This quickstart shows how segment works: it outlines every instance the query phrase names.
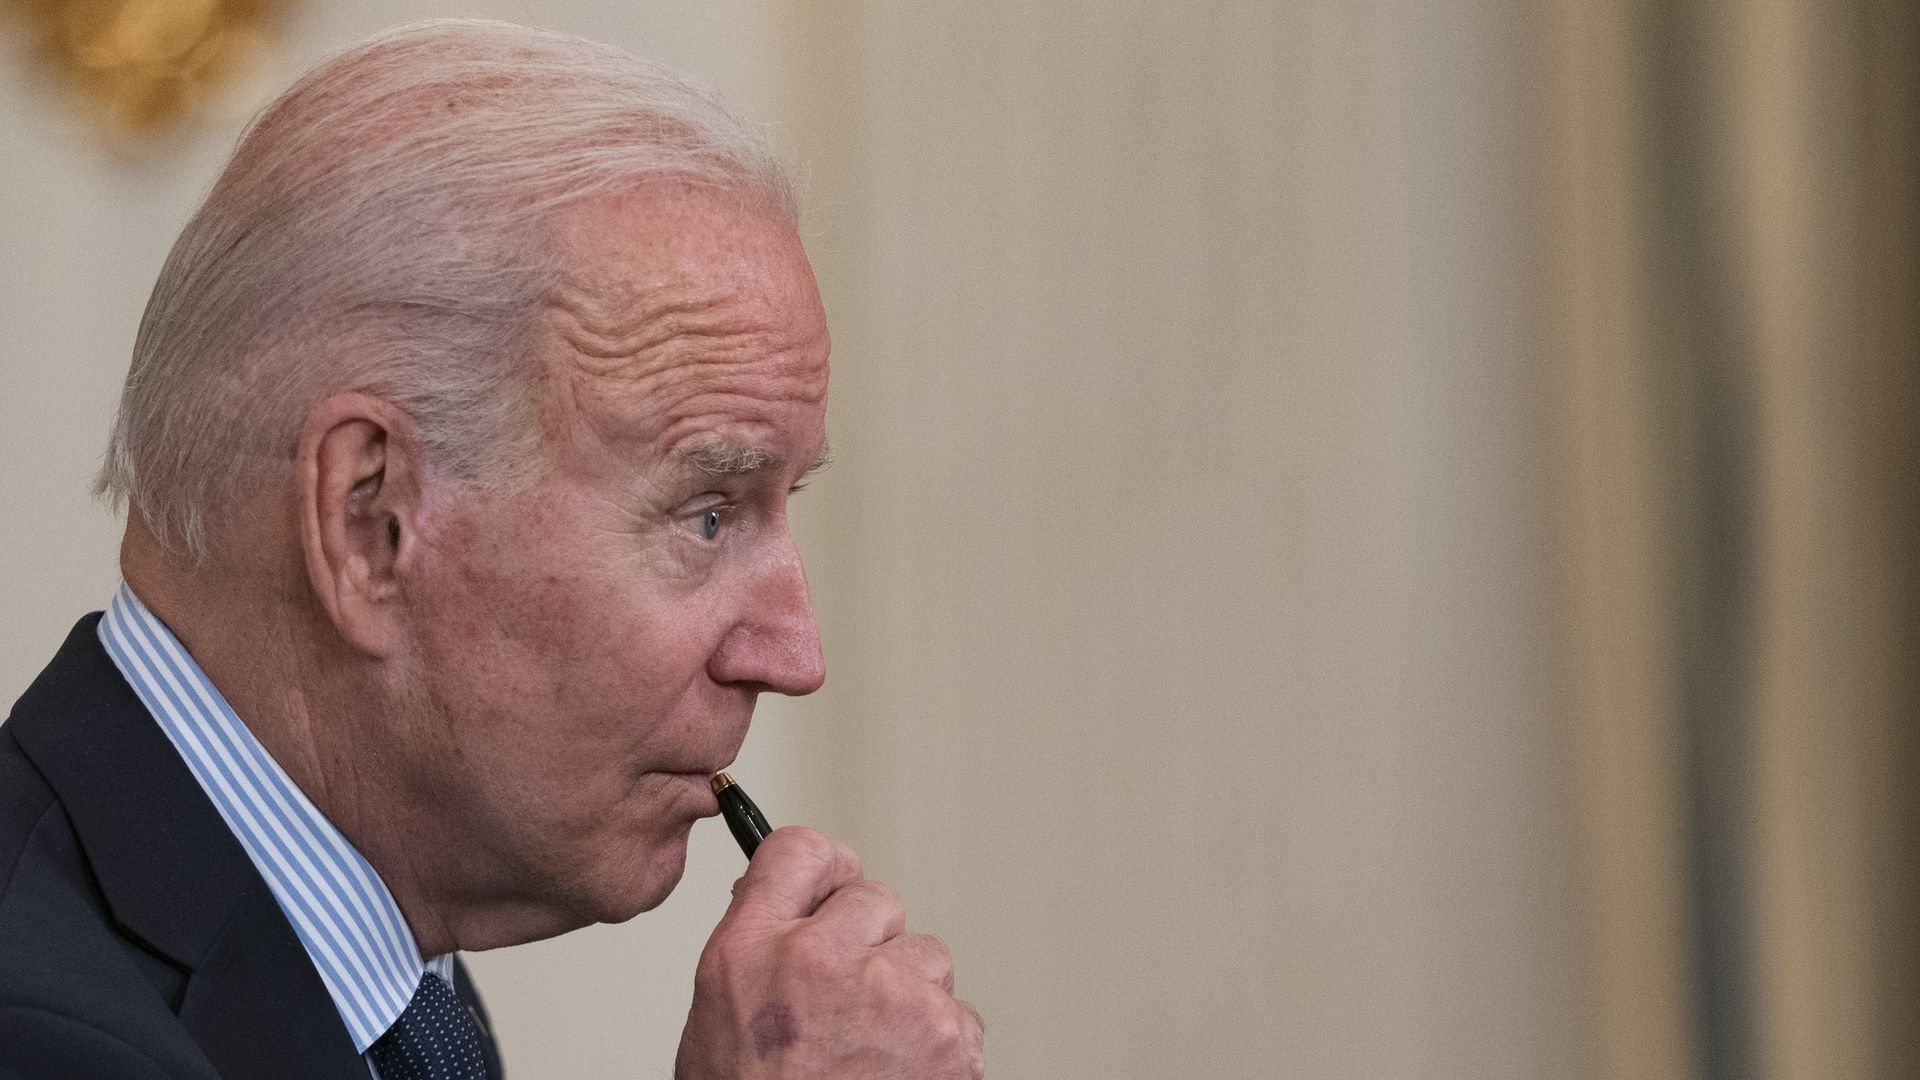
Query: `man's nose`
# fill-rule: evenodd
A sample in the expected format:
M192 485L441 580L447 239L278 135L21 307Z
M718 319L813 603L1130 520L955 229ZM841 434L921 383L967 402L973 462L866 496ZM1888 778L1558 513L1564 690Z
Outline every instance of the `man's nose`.
M716 682L755 685L760 689L796 696L812 693L825 682L824 658L800 555L790 536L782 534L746 590L738 619L715 651L709 665L709 674Z

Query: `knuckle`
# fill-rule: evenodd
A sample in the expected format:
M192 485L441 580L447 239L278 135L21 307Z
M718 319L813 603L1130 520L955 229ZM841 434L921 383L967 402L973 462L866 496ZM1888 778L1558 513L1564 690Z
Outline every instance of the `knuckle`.
M830 840L816 830L806 825L788 825L775 830L773 836L782 838L784 842L804 850L809 850L822 845L831 844Z
M951 950L942 939L935 935L929 934L914 934L916 944L924 950L927 954L940 960L951 966L952 957Z
M951 952L942 940L932 935L913 934L911 944L916 965L924 976L933 980L945 990L950 992L953 986L955 971Z
M979 1080L984 1074L984 1055L982 1047L976 1042L958 1050L955 1055L957 1067L956 1075L975 1080Z
M934 1054L943 1066L943 1074L977 1078L983 1074L984 1058L982 1031L970 1006L948 999L942 1011L942 1018L935 1030Z
M944 1010L937 1030L941 1047L950 1054L958 1053L964 1049L969 1039L969 1026L960 1010L949 1007Z
M863 880L848 887L858 889L874 907L889 911L903 911L903 903L896 890L881 881Z
M785 938L783 950L785 961L802 974L815 973L832 969L839 963L840 948L831 935L815 926L803 926L789 933Z
M960 1026L957 1048L957 1056L962 1064L965 1076L978 1079L984 1072L984 1024L977 1009L966 1001L955 1001L960 1008L955 1010Z
M788 825L777 828L765 837L753 862L760 862L760 853L776 858L794 858L811 860L815 858L817 849L825 843L826 838L809 827L800 825Z
M768 837L768 844L781 839L783 847L791 847L797 856L817 864L821 869L829 871L841 865L850 867L851 876L858 877L860 872L860 860L850 847L807 826L783 826Z

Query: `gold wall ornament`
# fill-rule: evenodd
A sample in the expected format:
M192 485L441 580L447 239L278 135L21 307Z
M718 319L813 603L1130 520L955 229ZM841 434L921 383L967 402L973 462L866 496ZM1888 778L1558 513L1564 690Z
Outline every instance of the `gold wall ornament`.
M115 134L153 135L173 126L206 103L221 83L241 69L264 42L263 21L274 0L0 0L0 7L13 8L26 22L37 52L56 68L65 84L78 91L89 111Z

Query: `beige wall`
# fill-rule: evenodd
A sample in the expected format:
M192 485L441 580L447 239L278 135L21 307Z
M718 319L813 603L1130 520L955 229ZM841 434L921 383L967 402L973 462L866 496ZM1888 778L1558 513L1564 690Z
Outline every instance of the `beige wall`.
M850 840L958 955L961 991L984 1010L994 1077L1581 1077L1590 1044L1588 978L1551 492L1551 369L1544 363L1534 29L1522 4L1457 2L1443 17L1399 4L1037 5L979 1L915 5L469 4L617 40L721 81L747 110L779 123L810 176L810 238L837 339L832 437L840 462L802 499L801 524L829 654L829 686L813 699L764 705L742 772L776 821L808 821ZM9 61L0 72L4 405L0 538L10 555L0 689L22 687L72 619L111 587L113 525L84 498L146 284L233 130L231 119L167 159L116 164L67 129ZM739 863L719 829L699 832L686 885L658 914L475 960L520 1077L667 1076L693 957ZM275 83L322 51L394 18L453 6L320 4L290 24Z
M1064 5L972 3L794 21L809 48L785 58L824 205L815 251L838 322L834 441L846 459L825 484L813 564L835 675L800 711L824 736L805 745L807 814L846 830L962 957L962 984L989 1016L1000 1076L1434 1077L1580 1075L1584 972L1576 873L1547 505L1550 369L1540 361L1543 253L1535 248L1528 27L1517 9L1461 4L1444 23L1381 7L1216 3L1209 18L1148 4L1095 16Z

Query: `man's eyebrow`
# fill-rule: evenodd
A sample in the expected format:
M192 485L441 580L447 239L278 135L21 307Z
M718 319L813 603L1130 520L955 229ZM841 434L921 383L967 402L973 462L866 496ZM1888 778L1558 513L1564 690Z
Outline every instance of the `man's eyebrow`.
M775 456L764 448L725 441L715 441L706 443L688 452L685 459L691 467L712 476L731 476L752 473L775 461Z
M695 469L710 476L732 476L749 474L780 462L779 456L761 447L725 441L716 441L707 443L689 452L684 460ZM820 453L804 475L810 475L826 467L832 462L829 448L823 443Z

